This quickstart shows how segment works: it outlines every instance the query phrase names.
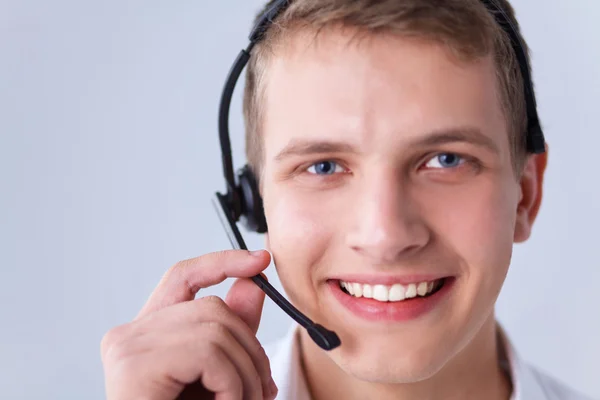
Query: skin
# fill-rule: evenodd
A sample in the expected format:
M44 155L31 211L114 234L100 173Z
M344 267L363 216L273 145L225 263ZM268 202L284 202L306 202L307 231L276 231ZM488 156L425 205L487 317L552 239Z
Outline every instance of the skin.
M508 399L511 386L498 369L493 307L509 266L513 243L527 240L541 202L546 155L529 156L521 175L512 170L506 124L499 105L492 62L488 59L466 64L455 61L440 46L383 35L355 43L347 31L323 32L317 43L298 33L272 61L269 72L264 130L265 159L261 185L269 230L267 246L273 255L282 284L293 303L312 318L338 333L344 345L331 352L322 352L300 331L302 364L313 399ZM212 253L176 263L168 270L138 315L132 321L108 330L101 343L107 400L146 399L245 400L274 399L277 392L266 355L256 336L266 295L249 279L269 266L269 253L234 250ZM408 322L367 322L352 315L332 299L326 281L334 274L355 272L376 275L402 275L418 273L442 273L456 278L451 294L429 314ZM232 277L237 278L225 299L202 297L202 289ZM459 153L464 161L449 168L435 157L441 153ZM333 159L334 174L323 176L311 165Z
M493 398L508 399L511 386L498 368L494 305L510 265L513 243L527 240L541 201L546 155L528 156L523 172L517 175L512 167L506 119L500 105L493 62L490 57L467 63L456 60L442 46L383 34L351 42L352 32L331 29L314 40L311 35L295 34L269 65L263 138L265 156L261 184L269 231L266 245L273 255L283 287L293 303L315 320L338 333L344 345L332 352L322 352L301 330L301 346L305 373L314 398L379 399ZM327 279L347 272L379 276L439 273L456 278L452 294L429 314L408 322L368 322L347 311L332 295ZM441 165L439 154L459 154L461 162L456 166ZM326 161L331 174L318 174L314 164ZM456 132L470 132L457 141Z
M212 253L176 263L166 273L142 309L133 321L113 328L106 333L101 342L101 353L104 370L106 398L112 400L144 399L149 400L231 400L246 399L251 400L274 399L278 389L272 380L269 361L256 336L266 295L248 278L257 275L269 265L270 257L266 251L251 252L232 250ZM230 277L237 278L224 301L217 296L195 297L200 289L215 285Z

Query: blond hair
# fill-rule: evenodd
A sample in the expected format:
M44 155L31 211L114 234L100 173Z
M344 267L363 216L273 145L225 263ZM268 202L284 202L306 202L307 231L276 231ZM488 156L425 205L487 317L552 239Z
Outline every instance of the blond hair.
M249 165L259 179L264 155L261 137L261 127L264 115L264 102L265 82L269 61L276 53L276 44L300 30L309 30L317 33L330 26L339 26L355 28L366 34L390 34L425 39L444 46L459 59L469 61L493 54L502 109L507 121L509 140L514 171L518 175L522 169L526 154L526 141L527 119L523 80L517 59L508 36L480 0L292 0L290 5L276 19L266 32L263 39L254 48L247 68L243 107L246 132L246 153ZM508 0L497 0L508 16L520 34L514 11ZM259 15L274 2L270 1ZM524 49L529 60L528 48Z

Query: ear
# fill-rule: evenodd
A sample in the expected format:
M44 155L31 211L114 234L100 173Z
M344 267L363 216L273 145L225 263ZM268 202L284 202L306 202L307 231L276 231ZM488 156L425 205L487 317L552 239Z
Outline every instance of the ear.
M529 155L526 161L520 181L520 190L521 194L517 209L517 215L514 234L514 243L520 243L525 241L531 236L532 227L539 211L542 199L544 174L546 169L548 156L548 146L546 146L546 152L541 154Z

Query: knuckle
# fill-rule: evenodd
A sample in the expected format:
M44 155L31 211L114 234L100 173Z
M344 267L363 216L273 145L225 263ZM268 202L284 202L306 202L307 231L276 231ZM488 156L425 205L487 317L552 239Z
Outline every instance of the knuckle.
M228 339L231 335L228 328L223 324L219 322L212 321L205 324L205 328L207 336L214 342L219 342Z
M109 366L108 364L105 369L106 374L121 382L128 382L130 383L139 380L138 374L142 371L138 362L135 358L120 358L111 362Z
M229 313L229 308L224 300L219 297L214 295L211 295L201 298L199 302L198 302L201 307L203 312L206 312L216 317L222 318L226 317Z
M181 260L175 263L164 275L162 281L166 281L170 278L174 278L178 280L182 280L187 283L186 275L190 272L187 272L203 258L201 257L196 258ZM199 287L192 286L188 284L190 292L196 293L201 288Z
M232 312L224 301L224 300L217 296L213 295L201 297L192 302L189 302L184 308L188 316L188 320L193 323L204 323L210 321L217 321L226 322L230 320Z
M131 360L131 356L134 352L134 341L131 339L124 339L113 346L108 354L109 358L112 362L116 362L123 363L127 360Z
M208 343L207 341L205 348L204 347L203 352L204 360L208 363L215 363L215 360L220 360L221 358L219 357L222 350L220 349L219 345L214 342L216 341L209 341Z
M101 353L102 355L106 354L114 341L114 332L113 334L111 329L103 336L100 343L100 347Z
M194 259L187 259L185 260L181 260L177 262L166 272L165 277L175 274L179 274L182 273L190 268L193 263Z
M182 273L190 264L192 260L182 260L177 262L165 271L160 280L158 286L160 286L166 282L173 277L177 275Z
M206 254L198 257L181 260L177 262L167 271L167 275L174 274L183 274L190 269L196 266L204 264L206 261Z
M101 349L101 355L105 356L119 343L123 340L126 335L126 330L127 330L125 325L121 325L111 329L102 337L100 345Z
M270 361L266 352L265 348L261 345L259 345L259 354L269 371L271 370L270 367Z
M139 346L136 346L136 342L135 338L125 338L120 341L114 344L108 351L105 355L105 360L113 364L118 364L126 366L136 357L132 357L139 351Z
M209 295L202 298L201 301L202 302L206 304L209 304L215 307L221 307L225 306L225 303L223 299L222 300L219 296L213 295Z

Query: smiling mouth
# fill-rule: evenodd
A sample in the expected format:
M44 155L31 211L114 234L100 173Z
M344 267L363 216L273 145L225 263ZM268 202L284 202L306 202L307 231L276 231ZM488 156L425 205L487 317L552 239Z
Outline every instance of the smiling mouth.
M403 284L384 285L378 284L373 285L354 282L348 282L339 280L338 284L342 291L348 295L357 298L367 298L376 300L382 302L403 302L418 298L426 298L435 294L443 288L448 278L443 278L432 281Z

